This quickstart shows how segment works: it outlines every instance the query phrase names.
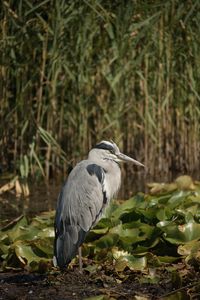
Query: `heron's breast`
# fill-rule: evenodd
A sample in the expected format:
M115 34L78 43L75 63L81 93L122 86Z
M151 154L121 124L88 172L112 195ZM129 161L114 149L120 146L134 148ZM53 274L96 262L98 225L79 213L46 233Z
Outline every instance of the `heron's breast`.
M106 193L106 195L109 201L116 195L120 187L121 183L121 172L118 166L117 165L117 170L116 168L115 172L105 172L105 177L103 185L103 188Z

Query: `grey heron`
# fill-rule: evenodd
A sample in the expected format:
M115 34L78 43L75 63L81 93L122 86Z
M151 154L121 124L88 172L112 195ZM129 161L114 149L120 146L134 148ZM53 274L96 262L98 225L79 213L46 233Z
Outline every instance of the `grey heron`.
M129 162L144 167L144 165L132 158L120 152L118 147L114 142L106 141L102 141L93 148L90 151L87 159L80 162L73 168L62 188L58 198L55 220L55 232L54 255L53 261L55 266L58 266L62 269L70 263L77 253L79 248L84 241L86 236L89 231L98 221L100 219L105 208L109 203L112 198L116 195L120 187L121 181L121 173L119 165L119 162Z

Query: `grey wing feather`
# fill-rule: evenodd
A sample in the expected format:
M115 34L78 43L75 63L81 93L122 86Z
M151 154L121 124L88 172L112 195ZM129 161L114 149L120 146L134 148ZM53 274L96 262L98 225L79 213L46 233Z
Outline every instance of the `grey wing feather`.
M57 263L60 268L62 268L69 263L76 254L78 249L85 239L87 233L94 224L101 214L104 203L103 185L104 175L104 171L101 167L94 164L90 164L86 161L83 161L76 166L72 171L62 189L58 199L55 222L55 240L54 251Z

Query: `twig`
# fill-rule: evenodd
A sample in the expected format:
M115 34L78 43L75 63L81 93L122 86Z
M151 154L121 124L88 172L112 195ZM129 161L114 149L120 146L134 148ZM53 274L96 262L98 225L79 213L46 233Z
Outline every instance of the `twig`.
M174 290L170 292L163 295L162 294L162 298L165 297L169 296L177 292L185 290L185 289L193 287L199 284L200 284L200 281L196 282L191 284L189 284L185 286ZM156 297L156 299L162 299L160 297Z

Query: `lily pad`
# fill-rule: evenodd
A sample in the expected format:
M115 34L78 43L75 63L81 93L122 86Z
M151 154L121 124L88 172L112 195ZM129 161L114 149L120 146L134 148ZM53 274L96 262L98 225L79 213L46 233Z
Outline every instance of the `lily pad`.
M173 244L184 244L193 240L198 240L200 237L200 224L194 222L190 222L186 224L180 225L175 224L166 226L166 225L162 227L161 222L160 223L160 227L163 231L164 233L163 235L164 239L168 241Z
M116 260L115 265L115 269L117 272L121 272L124 271L125 268L129 268L131 270L140 270L140 271L146 268L147 266L147 258L144 256L140 257L136 257L132 255L124 255L126 256L121 256Z

